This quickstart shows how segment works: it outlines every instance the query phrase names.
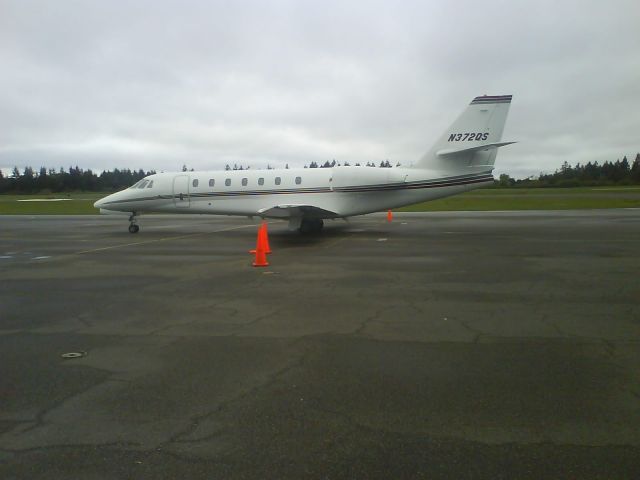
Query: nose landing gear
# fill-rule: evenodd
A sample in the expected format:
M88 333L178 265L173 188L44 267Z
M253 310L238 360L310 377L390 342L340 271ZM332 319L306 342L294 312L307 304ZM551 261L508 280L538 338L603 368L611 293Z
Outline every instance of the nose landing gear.
M139 232L139 225L137 225L136 214L134 211L129 218L130 224L128 228L129 233L134 234Z

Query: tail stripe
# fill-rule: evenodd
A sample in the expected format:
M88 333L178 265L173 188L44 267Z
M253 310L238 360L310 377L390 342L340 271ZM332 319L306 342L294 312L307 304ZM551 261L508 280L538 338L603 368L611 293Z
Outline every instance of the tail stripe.
M511 103L512 95L503 95L501 96L481 96L474 98L470 105L479 104L484 104L507 103Z

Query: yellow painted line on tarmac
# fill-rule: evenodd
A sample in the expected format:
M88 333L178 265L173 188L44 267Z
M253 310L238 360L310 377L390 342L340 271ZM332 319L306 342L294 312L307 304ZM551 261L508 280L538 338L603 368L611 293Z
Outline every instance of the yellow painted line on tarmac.
M156 243L165 241L176 240L193 237L229 231L246 228L255 227L255 225L241 225L243 226L230 227L213 231L168 237L137 242L115 245L80 251L68 255L80 255L99 252L109 250L134 246Z

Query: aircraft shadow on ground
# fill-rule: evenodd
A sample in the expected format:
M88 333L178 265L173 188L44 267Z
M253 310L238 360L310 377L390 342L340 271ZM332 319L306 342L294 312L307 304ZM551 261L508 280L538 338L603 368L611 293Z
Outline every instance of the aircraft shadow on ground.
M339 239L347 237L369 237L376 238L388 236L389 232L381 228L365 228L345 223L327 223L321 232L304 234L297 231L291 231L286 228L275 227L269 229L269 237L281 247L299 247L318 246Z

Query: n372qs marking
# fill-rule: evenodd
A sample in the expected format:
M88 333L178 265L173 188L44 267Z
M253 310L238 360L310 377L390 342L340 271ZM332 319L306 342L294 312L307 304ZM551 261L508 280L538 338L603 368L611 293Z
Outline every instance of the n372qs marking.
M462 133L451 133L448 139L448 142L457 141L483 141L488 139L489 132L481 133L466 133L462 134Z

